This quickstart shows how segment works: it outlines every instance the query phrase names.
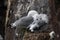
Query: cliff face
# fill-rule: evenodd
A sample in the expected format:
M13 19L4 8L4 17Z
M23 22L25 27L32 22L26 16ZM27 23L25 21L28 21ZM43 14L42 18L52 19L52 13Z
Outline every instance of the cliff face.
M16 8L17 9L14 15L15 15L15 20L20 18L20 17L26 16L28 12L31 10L35 10L38 11L38 12L40 14L40 13L45 13L45 14L48 14L50 18L50 14L49 13L50 12L50 9L49 9L49 3L48 3L48 0L19 0L17 1L17 5ZM30 40L31 39L31 40L34 40L35 39L35 40L38 40L39 39L38 35L36 34L37 35L37 39L35 39L36 36L34 34L31 34L29 33L27 31L28 35L24 35L25 37L28 36L29 37L28 39L27 38L23 40ZM17 28L16 32L18 32L19 34L21 34L22 37L18 39L22 39L23 37L24 32L22 32L20 29L22 28ZM40 37L42 37L42 39L39 40L44 40L42 36L40 36L41 34L39 34ZM48 30L48 33L51 30L48 28L49 30ZM49 24L48 24L48 27L49 27ZM47 31L46 29L45 31ZM29 35L31 35L31 37ZM32 35L34 35L33 37ZM22 34L21 33L22 33Z
M50 12L50 9L49 9L49 3L48 2L49 2L49 0L13 0L13 1L11 1L10 10L9 10L9 20L8 20L8 26L10 23L13 23L14 21L18 20L20 17L26 16L27 14L30 10L35 10L38 11L39 15L40 13L45 13L45 14L48 14L50 18L50 14L49 13ZM49 39L48 33L45 34L45 33L29 33L27 32L27 33L25 33L23 32L24 36L20 38L20 36L18 37L18 40L20 40L21 38L23 38L23 40L45 40L47 38L47 40ZM9 39L9 40L14 40L15 39L15 35L14 35L15 34L15 31L18 32L21 35L20 33L21 33L21 31L20 28L18 28L16 30L14 29L7 28L6 33L7 33L7 35L9 35L11 38L8 37L8 36L7 36L7 39ZM48 29L49 29L50 27L49 27L49 23L48 26L49 28ZM47 31L49 32L50 30ZM29 37L27 38L27 37ZM8 32L8 33L7 33ZM13 35L13 36L12 35ZM12 36L12 37L11 36ZM46 37L45 36L46 36ZM47 37L48 37L48 38Z
M49 3L48 3L49 1L48 0L17 0L14 5L12 5L13 10L11 10L12 13L10 13L12 15L13 14L14 16L12 17L12 20L14 20L13 23L15 20L19 19L20 17L26 16L27 14L30 10L35 10L38 11L38 13L40 14L40 13L45 13L45 14L48 14L50 18L50 14L49 13L50 12L50 9L49 9ZM19 29L17 28L19 30ZM15 6L14 5L15 5ZM15 8L14 8L15 7ZM12 11L13 11L13 12Z

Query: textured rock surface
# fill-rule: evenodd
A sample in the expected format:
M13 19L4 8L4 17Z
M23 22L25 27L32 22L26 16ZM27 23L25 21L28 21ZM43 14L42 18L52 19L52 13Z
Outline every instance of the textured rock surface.
M41 9L40 8L41 8L40 5L42 5L40 1L42 1L42 3L46 4L44 2L44 0L20 0L19 2L18 0L12 0L12 2L11 2L12 4L11 4L10 12L9 13L10 13L9 23L11 23L23 16L25 16L29 10L32 10L33 9L37 10L40 13L41 12ZM48 14L51 15L50 23L52 23L49 25L49 27L53 27L56 33L56 34L59 34L59 31L60 31L59 29L60 29L60 27L59 27L60 25L59 25L60 23L58 23L60 20L59 18L60 17L59 13L60 14L59 8L60 6L57 6L58 4L56 4L56 6L58 9L56 11L59 11L59 12L55 12L55 3L54 3L55 0L48 0L49 1L50 5L47 6L46 8L48 8L48 9L45 10L48 10L49 8L48 6L50 6L51 9L51 13L50 14L48 13L49 11L47 12ZM7 30L6 30L6 40L13 40L14 37L13 36L15 30L13 31L12 29L9 28L7 28ZM17 5L19 7L19 9L17 8ZM58 22L57 22L57 17L58 17ZM48 2L45 0L45 2L47 2L48 5ZM17 39L20 40L20 37ZM56 14L58 14L56 18ZM60 36L59 39L56 40L59 40L60 39ZM18 5L19 3L20 5ZM19 10L21 11L19 12ZM30 35L30 33L29 34ZM32 34L32 35L34 35ZM57 1L57 0L56 0ZM26 34L26 33L25 33ZM28 35L27 35L28 36ZM43 38L43 37L42 37Z
M26 32L23 38L23 40L49 40L49 36L48 33L34 33Z
M45 14L48 14L50 16L49 12L51 11L49 10L49 3L48 2L49 0L13 0L11 4L10 11L9 14L11 15L9 16L9 24L14 22L14 21L18 20L20 17L26 16L29 11L29 10L35 10L38 11L38 13L45 13ZM31 39L28 35L31 35L31 36L34 37L32 40L35 39L35 37L36 37L34 33L31 34L27 32L28 35L25 35L25 36L28 36L29 38L28 40ZM11 30L11 29L8 29L9 31L7 31L13 35L13 38L14 38L14 35L13 34L15 33L13 31L14 31L14 29ZM18 32L21 35L20 33L24 34L24 32L22 32L20 28L18 28L16 29L16 32ZM40 33L35 34L37 35L37 39L36 40L38 40L40 35L41 35L41 36L46 35L44 34L42 35ZM18 40L20 40L22 37L19 36L18 38ZM49 24L48 24L48 27L49 27ZM42 37L42 39L41 40L44 38ZM49 30L49 31L51 31ZM25 37L24 38L25 39ZM13 20L13 21L12 21ZM13 30L13 31L12 30ZM11 31L11 32L10 31ZM9 35L9 34L8 34ZM38 34L39 34L39 35ZM23 35L22 35L23 36ZM33 35L33 36L32 35ZM8 37L9 38L9 37ZM27 39L26 40L27 40Z

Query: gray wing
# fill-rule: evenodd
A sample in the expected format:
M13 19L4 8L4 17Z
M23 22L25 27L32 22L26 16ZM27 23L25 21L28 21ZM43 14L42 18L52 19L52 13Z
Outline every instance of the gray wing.
M33 18L32 17L28 17L26 16L24 17L23 17L16 21L12 24L12 27L19 26L27 26L33 22Z
M45 26L43 25L48 24L43 21L38 21L38 25L41 26Z
M33 27L31 26L34 25L34 28L39 27L40 27L46 24L44 21L40 20L36 20L32 22L27 28Z

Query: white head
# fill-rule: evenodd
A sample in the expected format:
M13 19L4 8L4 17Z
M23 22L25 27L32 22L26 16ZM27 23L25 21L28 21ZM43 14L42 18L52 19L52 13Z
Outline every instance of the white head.
M48 23L49 20L47 14L41 14L39 15L41 19L47 23Z
M38 14L38 12L34 10L30 10L32 11L29 11L27 16L34 16L32 15Z

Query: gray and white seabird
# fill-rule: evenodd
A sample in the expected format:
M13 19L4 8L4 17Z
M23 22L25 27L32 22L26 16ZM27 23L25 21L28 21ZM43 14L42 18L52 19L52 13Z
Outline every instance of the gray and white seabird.
M33 20L34 20L32 16L36 14L38 14L38 12L34 10L32 10L28 12L28 15L23 17L18 20L17 20L13 23L11 24L11 28L16 27L19 25L20 26L27 26L33 22Z
M28 15L23 17L18 20L17 20L13 23L11 25L12 27L10 28L17 27L19 24L20 28L22 26L26 26L26 28L30 28L28 29L32 31L30 32L33 32L35 27L39 27L43 25L48 23L48 18L47 14L38 14L38 12L34 10L32 10L28 12Z

